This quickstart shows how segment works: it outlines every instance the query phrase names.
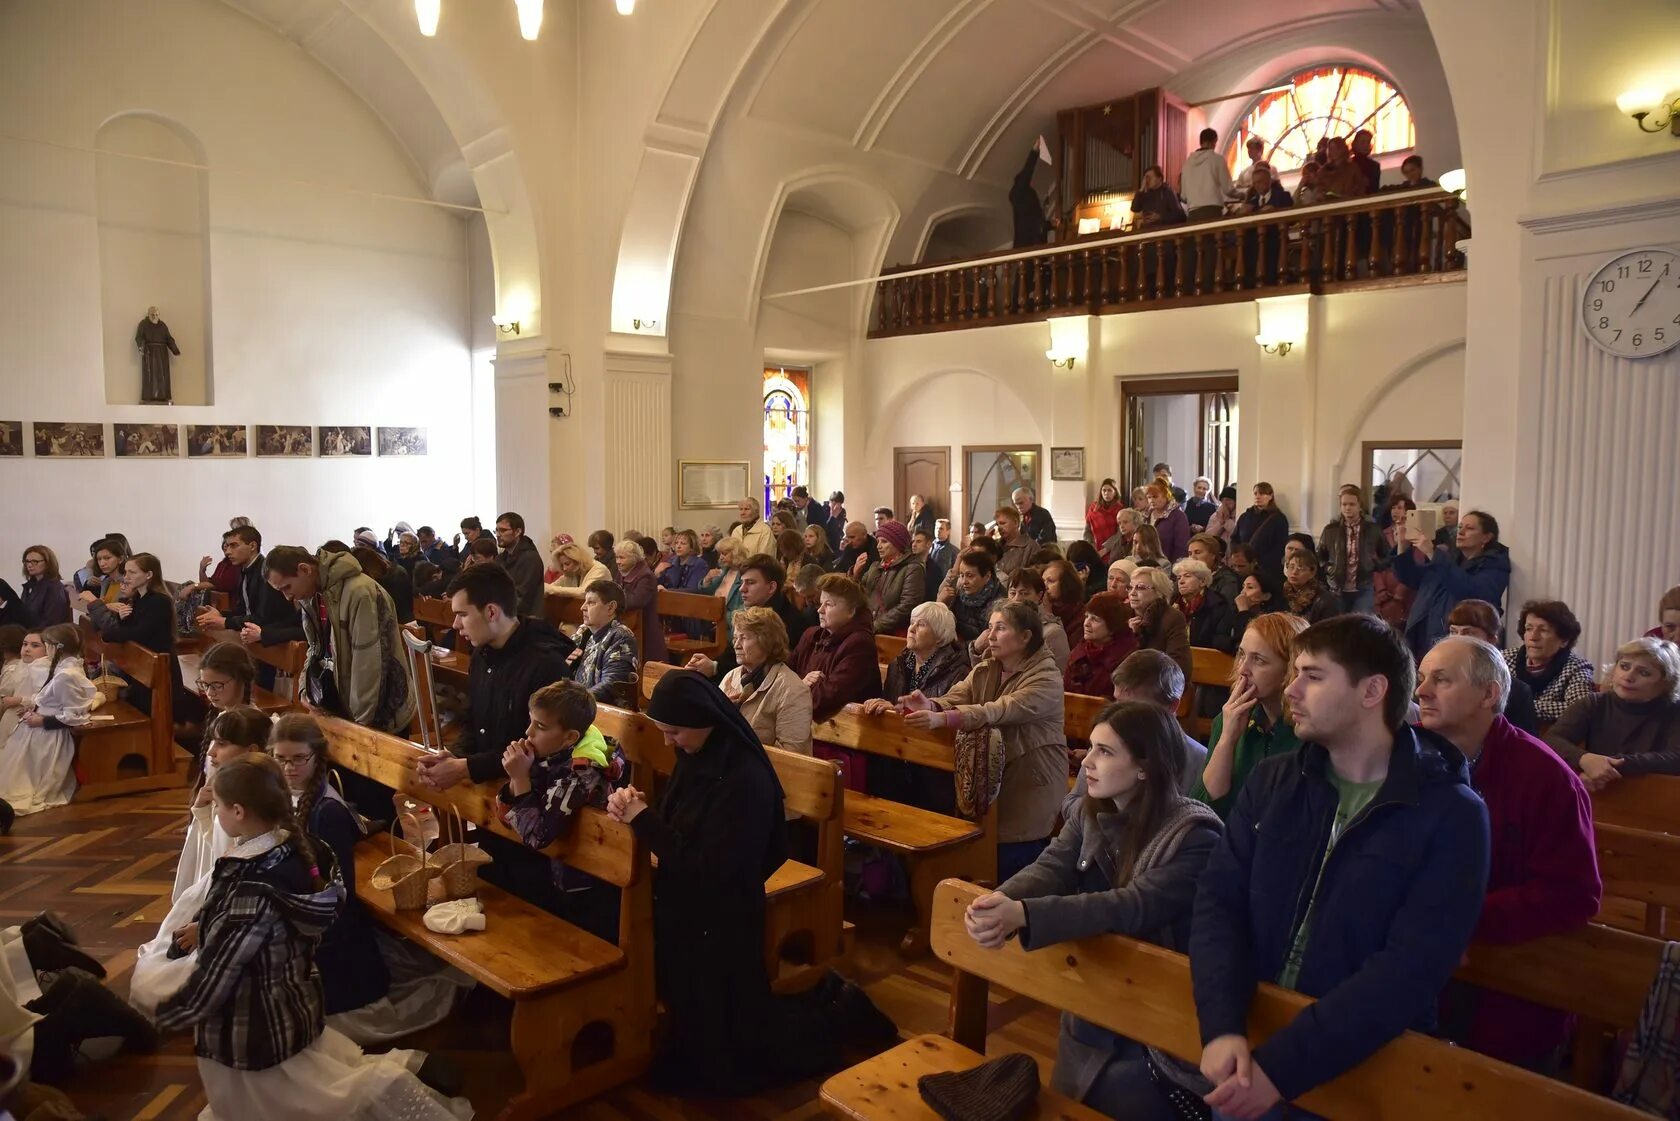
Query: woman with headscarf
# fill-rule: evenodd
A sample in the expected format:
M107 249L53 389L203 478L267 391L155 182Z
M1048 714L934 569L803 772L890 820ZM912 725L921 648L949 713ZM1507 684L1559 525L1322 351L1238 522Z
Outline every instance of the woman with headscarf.
M893 1038L897 1030L858 987L831 973L809 992L788 996L772 995L764 963L765 881L788 857L782 790L767 753L744 715L717 687L697 672L676 669L662 676L645 711L676 750L676 762L655 809L634 786L610 794L607 814L627 824L659 861L653 872L656 987L667 1009L667 1031L650 1067L653 1084L661 1091L743 1095L838 1067L842 1038Z

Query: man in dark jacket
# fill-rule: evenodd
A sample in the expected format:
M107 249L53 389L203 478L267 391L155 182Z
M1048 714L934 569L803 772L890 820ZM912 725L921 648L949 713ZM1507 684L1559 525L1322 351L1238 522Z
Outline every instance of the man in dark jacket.
M879 558L875 539L861 522L850 522L845 525L835 557L830 566L831 571L847 575L852 573L860 556L866 556L869 563L873 563Z
M1036 505L1036 495L1031 487L1018 487L1012 492L1011 501L1020 516L1020 530L1039 545L1048 544L1057 541L1057 532L1053 517L1048 510Z
M1032 179L1041 159L1039 146L1035 144L1029 151L1024 164L1015 176L1008 194L1013 217L1014 233L1013 247L1018 248L1042 245L1047 241L1048 227L1044 202L1032 185Z
M771 556L759 554L750 558L742 565L738 579L744 607L768 607L780 617L787 631L789 650L793 649L809 625L806 619L796 610L782 590L788 578L785 568ZM700 672L717 684L739 664L732 642L726 642L723 650L715 661L700 654L692 655L685 668Z
M1203 1051L1200 1070L1216 1087L1206 1100L1219 1112L1253 1118L1342 1074L1409 1028L1427 1031L1434 1025L1437 998L1461 960L1482 911L1490 848L1488 812L1470 786L1464 757L1449 740L1404 724L1415 673L1410 655L1392 628L1372 617L1346 614L1312 626L1295 639L1295 679L1285 692L1302 748L1261 762L1242 787L1223 838L1204 872L1195 906L1189 953ZM1251 1050L1246 1032L1250 1004L1260 982L1273 982L1317 999L1313 1008Z
M460 567L460 553L456 548L438 538L434 528L429 525L422 525L417 529L416 534L422 557L439 568L447 576L452 576Z
M249 525L228 530L226 556L239 569L240 583L228 612L224 613L213 607L202 610L195 620L201 629L225 629L239 633L242 642L271 646L305 639L305 634L296 608L265 579L260 531ZM272 685L274 674L272 667L260 667L259 674L268 678L261 684Z
M826 505L811 500L807 486L795 486L789 495L796 508L797 516L802 519L802 527L815 526L827 534L828 512Z
M1331 592L1338 598L1342 611L1372 613L1374 608L1373 572L1389 558L1390 550L1375 523L1363 512L1361 488L1348 483L1342 487L1339 498L1341 517L1324 528L1317 544L1317 555Z
M541 555L525 533L525 522L519 513L507 512L498 517L495 527L495 535L499 550L498 559L512 578L517 592L517 613L520 617L542 615L544 588L543 578L544 564Z
M844 505L845 497L842 491L836 490L829 496L824 527L829 540L831 550L838 552L841 546L842 537L848 523L848 515Z

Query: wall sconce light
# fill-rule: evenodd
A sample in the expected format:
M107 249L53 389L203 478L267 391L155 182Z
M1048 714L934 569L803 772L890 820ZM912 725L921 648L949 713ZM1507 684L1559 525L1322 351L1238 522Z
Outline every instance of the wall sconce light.
M1620 111L1631 116L1642 132L1657 133L1668 127L1674 136L1680 137L1680 94L1660 93L1653 89L1631 90L1616 98L1616 105ZM1660 112L1662 118L1654 122L1653 127L1646 127L1646 118Z
M499 333L506 334L512 334L516 336L520 334L520 321L514 317L500 315L493 317L492 322L497 328Z
M514 0L521 36L528 41L534 41L538 38L543 18L543 0Z
M1044 353L1053 366L1072 370L1077 360L1087 357L1089 345L1089 315L1078 315L1052 318L1047 321L1050 333L1050 346Z
M631 321L634 329L638 331L645 330L652 331L658 329L658 321L654 319L633 318Z
M1256 299L1256 342L1266 354L1282 357L1306 340L1310 329L1309 310L1309 295L1296 295Z
M419 28L422 35L428 37L435 37L440 22L442 0L416 0L414 5Z
M1267 336L1257 334L1254 339L1264 352L1268 354L1274 354L1280 357L1285 356L1290 352L1294 345L1290 340L1272 339Z
M635 0L615 0L615 6L618 14L627 16L633 14L635 5Z
M1458 196L1462 200L1467 199L1467 178L1463 167L1442 173L1438 180L1438 184L1441 188Z

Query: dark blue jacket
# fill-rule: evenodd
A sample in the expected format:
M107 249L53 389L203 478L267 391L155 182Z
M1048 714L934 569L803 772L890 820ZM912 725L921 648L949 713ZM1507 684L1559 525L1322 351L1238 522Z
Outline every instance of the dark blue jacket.
M1448 630L1447 618L1454 606L1466 599L1481 599L1501 609L1511 574L1511 562L1506 547L1496 542L1479 556L1466 560L1444 546L1436 547L1430 560L1418 562L1415 549L1403 548L1393 558L1393 571L1396 577L1418 591L1406 621L1405 636L1414 654L1420 659Z
M1203 1043L1225 1034L1247 1034L1247 1016L1257 983L1278 979L1324 863L1296 989L1317 1001L1256 1049L1253 1056L1288 1101L1354 1067L1407 1028L1428 1031L1434 1026L1437 998L1471 940L1484 901L1490 843L1487 809L1470 787L1465 759L1445 738L1405 725L1397 733L1387 777L1370 805L1346 827L1328 862L1322 859L1339 798L1327 772L1330 754L1316 742L1261 763L1246 781L1198 888L1189 953Z

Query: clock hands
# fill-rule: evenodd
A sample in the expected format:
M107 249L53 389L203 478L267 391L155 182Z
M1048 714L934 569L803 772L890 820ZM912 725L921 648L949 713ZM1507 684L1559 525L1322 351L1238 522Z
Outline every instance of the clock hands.
M1661 277L1654 281L1647 291L1634 306L1629 313L1630 316L1638 312L1650 295L1660 283Z

